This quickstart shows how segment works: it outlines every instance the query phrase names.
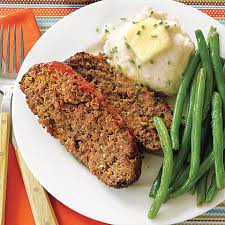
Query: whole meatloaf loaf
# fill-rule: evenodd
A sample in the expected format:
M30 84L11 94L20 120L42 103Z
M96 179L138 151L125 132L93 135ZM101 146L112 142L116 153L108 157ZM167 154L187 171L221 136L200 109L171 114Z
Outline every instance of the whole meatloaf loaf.
M26 96L27 103L33 113L39 117L40 124L54 137L58 139L66 148L70 152L86 165L91 172L107 185L112 187L119 188L126 187L138 179L141 171L141 156L135 145L135 139L132 130L128 127L123 119L109 103L107 102L102 94L94 89L95 88L71 68L59 62L53 62L51 63L34 65L23 77L20 84L20 88Z
M132 80L126 77L118 70L106 62L106 58L101 55L97 56L82 52L76 54L65 61L65 63L72 67L76 71L83 76L86 80L95 85L96 88L111 102L121 115L133 129L135 134L138 145L149 152L156 153L162 153L162 152L158 136L154 125L151 119L154 116L158 116L162 118L169 129L172 119L172 112L171 107L160 99L156 97L154 92L149 91L146 87L136 85Z

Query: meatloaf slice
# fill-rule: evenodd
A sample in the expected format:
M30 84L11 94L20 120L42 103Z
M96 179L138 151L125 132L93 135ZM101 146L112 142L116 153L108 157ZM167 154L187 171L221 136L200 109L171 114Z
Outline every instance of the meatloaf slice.
M39 117L40 124L54 137L58 139L66 148L70 152L86 165L91 172L107 185L112 187L119 188L126 187L138 179L141 171L141 157L139 152L136 147L133 132L126 124L122 117L116 111L105 99L101 93L95 90L93 86L89 83L71 68L59 62L53 62L51 63L34 65L23 77L20 84L20 88L26 96L27 103L33 113Z
M157 98L154 92L149 91L146 87L136 85L132 80L124 76L119 70L107 63L106 58L101 55L95 56L82 52L76 54L65 61L66 64L70 66L76 71L83 76L86 80L95 85L98 91L102 92L105 97L112 102L112 103L121 115L133 129L138 143L142 147L149 152L156 153L161 153L161 148L158 136L154 125L151 119L154 116L162 117L168 128L170 127L172 119L172 111L170 106L161 99Z

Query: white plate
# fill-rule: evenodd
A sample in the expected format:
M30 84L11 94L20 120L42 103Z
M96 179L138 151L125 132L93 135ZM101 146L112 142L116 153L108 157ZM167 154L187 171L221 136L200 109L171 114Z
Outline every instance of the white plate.
M200 208L196 207L196 198L188 194L170 201L162 207L156 219L151 221L147 217L147 213L152 200L148 197L149 187L157 173L161 161L159 157L148 155L144 160L141 177L138 182L128 188L120 190L113 189L106 186L97 180L95 176L91 175L86 168L70 155L58 141L53 138L38 124L37 119L30 111L26 105L24 96L17 85L15 91L13 101L13 124L17 142L24 158L34 175L46 189L50 193L65 205L78 212L91 218L101 221L113 224L132 224L136 225L155 224L170 224L180 222L192 218L205 212L220 203L225 199L225 191L221 191L212 203ZM140 12L145 5L150 5L155 8L166 12L177 17L185 31L195 40L194 35L194 30L201 28L206 35L211 24L217 27L223 41L222 46L223 54L225 57L225 30L223 26L208 16L192 8L182 4L168 0L113 0L99 2L83 8L69 15L57 23L42 36L32 49L25 60L18 77L17 82L21 79L22 75L27 71L29 67L36 63L45 62L55 60L63 60L75 53L75 52L83 50L98 40L98 36L96 32L96 27L102 27L108 23L119 23L121 17L126 17L130 18Z

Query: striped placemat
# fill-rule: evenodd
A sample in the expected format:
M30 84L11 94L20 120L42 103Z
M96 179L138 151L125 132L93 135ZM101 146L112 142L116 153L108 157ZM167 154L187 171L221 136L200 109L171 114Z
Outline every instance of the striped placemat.
M45 0L0 0L0 17L7 15L21 9L28 8L32 8L37 20L37 22L40 28L42 33L43 33L59 20L70 13L92 2L96 2L94 0L90 1L91 0ZM180 0L180 2L187 4L193 7L198 9L219 21L221 24L225 25L225 0L207 0L209 1L201 0ZM179 224L180 225L191 225L195 224L204 225L225 225L225 202L215 208L202 215L195 218Z
M36 16L37 21L42 33L43 33L50 27L58 21L63 17L76 10L93 1L77 0L73 1L61 0L52 0L54 1L46 0L0 0L0 16L4 16L19 10L27 7L32 8ZM206 1L202 0L180 0L180 2L190 5L217 19L219 22L225 25L225 0L210 0ZM74 2L80 2L75 4Z

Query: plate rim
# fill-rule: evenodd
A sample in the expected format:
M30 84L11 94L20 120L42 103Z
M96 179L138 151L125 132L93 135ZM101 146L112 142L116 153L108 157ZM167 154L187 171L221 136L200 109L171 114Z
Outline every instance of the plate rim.
M74 14L78 14L81 13L88 8L91 8L96 6L94 5L106 4L110 1L112 2L113 0L102 0L104 1L95 2L91 4L81 8L80 9L73 12L63 18L46 31L35 44L31 49L30 52L32 52L32 49L37 45L44 39L49 35L47 34L53 31L60 23L64 23L69 17L73 17ZM212 19L217 22L218 26L222 26L221 24L211 17L205 14L190 6L183 3L177 2L170 0L162 0L164 1L170 3L168 4L176 5L188 8L192 8L192 10L195 10L201 14L203 14L211 19ZM12 104L12 121L15 138L18 144L20 150L21 149L22 149L20 143L22 142L17 140L17 133L16 135L14 124L16 123L15 120L15 107L13 107L15 105L14 101L15 101L13 96ZM29 162L26 160L26 156L24 154L23 149L21 153L26 163L34 176L38 181L42 179L38 179L39 177L33 169ZM90 217L83 212L82 210L76 210L78 209L74 210L74 211L86 217L88 217L95 220L106 223L111 223L108 221L102 221L101 219L97 218ZM59 201L64 205L63 201L52 193L44 183L43 187L53 196ZM219 203L216 203L209 207L205 207L208 209L202 210L201 214L204 213L210 209L214 208ZM187 220L197 216L200 215L198 212L195 212L191 218L187 216L183 216L184 220ZM16 93L21 76L18 76L17 80L16 81L16 86L14 90L14 93ZM20 72L25 64L25 63L21 66ZM223 201L220 201L220 203L224 201L225 199L225 195ZM182 221L175 221L175 223L180 222ZM148 3L151 4L151 1L149 0ZM67 205L66 205L69 209L71 207ZM113 2L120 1L118 0L117 0ZM20 74L20 73L21 72L17 73ZM28 55L30 54L29 52ZM26 63L26 58L25 61Z

